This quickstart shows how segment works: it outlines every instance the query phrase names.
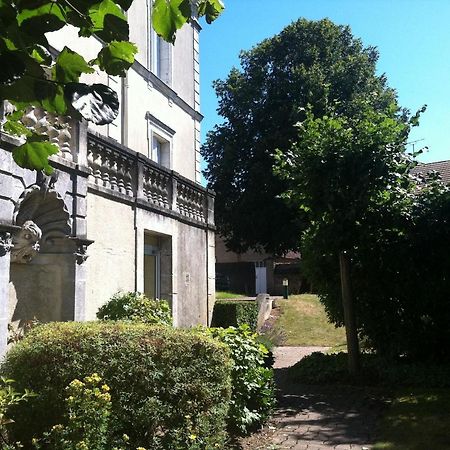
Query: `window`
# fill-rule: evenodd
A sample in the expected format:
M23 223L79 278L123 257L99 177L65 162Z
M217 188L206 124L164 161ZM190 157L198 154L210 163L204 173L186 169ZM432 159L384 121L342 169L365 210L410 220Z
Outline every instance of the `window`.
M152 135L152 140L151 153L149 156L153 161L165 167L170 168L170 142L166 141L160 136L153 132Z
M160 165L170 169L171 168L172 154L172 142L175 131L151 114L147 112L146 116L148 123L148 157L155 162Z
M156 34L156 33L152 28L150 51L151 71L159 78L170 86L172 82L172 45L166 42Z

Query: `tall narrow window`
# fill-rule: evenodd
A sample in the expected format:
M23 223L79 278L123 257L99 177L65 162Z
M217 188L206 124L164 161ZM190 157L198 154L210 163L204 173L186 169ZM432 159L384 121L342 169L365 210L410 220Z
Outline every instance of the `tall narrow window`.
M154 30L152 30L151 37L151 71L159 78L167 84L171 86L172 78L172 44L165 42L162 38L158 36Z

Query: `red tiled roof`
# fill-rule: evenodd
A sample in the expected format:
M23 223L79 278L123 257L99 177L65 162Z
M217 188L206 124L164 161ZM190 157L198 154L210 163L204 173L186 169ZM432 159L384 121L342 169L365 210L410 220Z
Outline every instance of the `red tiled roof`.
M450 160L445 160L443 161L433 162L429 163L425 163L417 165L411 172L415 174L427 174L428 172L435 171L440 173L442 180L446 183L450 183Z

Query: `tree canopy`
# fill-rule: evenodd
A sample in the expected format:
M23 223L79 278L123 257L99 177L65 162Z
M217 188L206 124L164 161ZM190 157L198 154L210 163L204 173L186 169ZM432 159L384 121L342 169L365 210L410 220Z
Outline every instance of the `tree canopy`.
M50 114L69 115L77 119L83 118L97 124L111 123L117 116L119 109L117 94L106 85L80 83L80 75L102 70L110 75L123 77L133 63L137 48L129 40L129 29L125 14L134 0L0 0L0 65L2 69L0 76L0 101L7 100L14 104L15 111L7 116L3 128L6 132L23 138L24 143L13 150L13 158L19 166L51 173L53 169L49 163L48 157L58 152L58 147L50 142L46 133L26 128L20 121L29 106L39 107ZM223 9L222 0L155 0L152 7L152 23L156 32L166 40L173 43L177 29L193 18L205 16L208 23L214 21ZM46 33L62 29L68 25L76 26L79 35L84 37L97 36L104 44L97 57L90 61L85 60L83 56L66 47L54 58Z
M240 53L241 69L233 68L225 80L218 80L214 84L219 100L218 112L225 120L209 133L201 152L208 164L205 174L211 188L216 191L216 223L229 248L239 251L261 247L270 252L279 253L299 247L301 232L310 220L296 204L287 204L282 198L290 184L273 173L276 152L286 153L298 139L298 124L306 119L308 112L317 118L332 115L351 117L359 111L361 104L394 120L406 121L406 116L397 104L395 92L388 87L385 76L376 74L378 51L372 47L365 47L360 40L353 37L349 27L335 25L330 20L312 21L301 19L286 27L280 34L263 41L252 49Z

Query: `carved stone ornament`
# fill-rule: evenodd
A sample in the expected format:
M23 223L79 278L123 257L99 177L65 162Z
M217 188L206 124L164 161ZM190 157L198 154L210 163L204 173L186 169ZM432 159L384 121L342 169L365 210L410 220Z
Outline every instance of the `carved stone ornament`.
M10 252L13 246L11 233L10 233L6 231L0 231L0 256L4 256L9 252Z
M13 247L11 253L11 262L25 264L30 262L36 255L39 251L40 247L39 242L42 236L42 231L33 221L29 220L24 223L19 231L13 236Z
M87 253L87 249L89 245L90 245L95 241L85 239L75 238L74 239L76 246L76 250L74 254L76 259L77 264L81 265L82 264L86 261L89 256Z

